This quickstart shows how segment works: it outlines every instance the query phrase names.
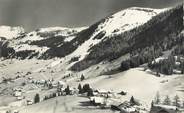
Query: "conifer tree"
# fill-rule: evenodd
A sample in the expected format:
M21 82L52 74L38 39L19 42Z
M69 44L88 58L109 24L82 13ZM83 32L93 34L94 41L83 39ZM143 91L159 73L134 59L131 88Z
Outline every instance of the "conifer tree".
M164 105L171 105L171 101L168 95L167 95L163 102Z
M34 103L39 103L40 102L40 98L39 94L36 94L34 98Z
M180 107L180 99L178 95L177 94L174 98L174 100L173 105L177 107Z

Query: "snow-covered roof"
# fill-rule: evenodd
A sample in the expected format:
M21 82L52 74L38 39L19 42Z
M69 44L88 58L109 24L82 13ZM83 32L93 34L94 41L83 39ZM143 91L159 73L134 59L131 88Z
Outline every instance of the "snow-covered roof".
M128 108L124 108L122 109L129 113L132 112L136 111L136 108L132 107L126 107Z
M59 84L62 85L66 85L66 83L62 81L58 81Z
M98 89L98 92L101 93L108 93L110 91L103 89Z
M103 97L90 97L90 100L96 102L94 103L98 103L103 104L105 100L105 98Z

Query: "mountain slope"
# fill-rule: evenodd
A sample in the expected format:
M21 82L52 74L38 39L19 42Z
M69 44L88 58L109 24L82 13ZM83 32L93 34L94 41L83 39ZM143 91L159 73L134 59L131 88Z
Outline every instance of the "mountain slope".
M155 44L160 43L164 44L164 41L168 40L171 34L175 34L178 35L181 31L183 29L182 22L183 12L183 8L184 7L180 6L179 7L172 9L169 10L159 14L146 23L139 27L137 27L129 31L121 33L122 34L107 37L104 39L102 39L101 43L99 43L86 51L90 54L86 56L85 57L85 58L77 63L72 67L72 70L77 71L79 71L98 63L104 60L111 60L116 59L121 56L126 54L146 47L155 46ZM98 40L94 40L97 41L98 43Z
M43 57L42 55L48 50L53 48L58 47L64 44L65 43L69 42L75 38L78 33L79 32L85 29L86 29L86 27L78 28L71 28L55 27L51 27L49 28L41 28L36 30L29 33L24 33L16 37L15 39L8 41L8 47L13 49L12 53L9 53L13 55L11 57L19 58L23 59L27 58L31 58L35 57L38 58Z
M24 59L29 58L30 59L34 57L40 59L51 59L57 57L65 59L65 63L60 65L66 65L71 66L71 71L80 71L85 69L102 61L111 61L116 59L126 54L135 52L139 49L145 48L146 47L155 46L156 42L162 45L167 42L164 41L169 39L170 35L173 34L177 35L181 30L181 16L183 12L182 7L179 7L171 9L158 9L142 8L134 7L123 10L105 18L94 24L88 28L76 28L72 29L59 27L45 28L38 29L34 31L29 33L25 33L21 35L15 39L8 41L7 47L11 49L10 53L11 57ZM144 41L146 43L141 43Z
M184 100L184 86L183 82L184 78L183 74L173 74L173 76L166 76L162 73L157 74L154 70L150 70L147 65L160 59L167 57L173 53L177 56L182 56L179 58L184 58L184 39L181 33L183 29L182 19L183 15L183 6L179 6L171 9L161 9L139 8L135 7L126 9L101 20L88 28L78 28L74 29L58 27L46 28L41 28L29 33L24 33L17 37L10 40L0 37L0 43L2 56L8 59L0 59L0 83L0 90L1 94L0 99L0 106L4 105L13 105L11 104L22 102L33 99L36 93L40 94L41 99L48 95L50 99L52 93L58 89L54 88L50 88L42 84L43 81L56 84L59 81L63 81L72 88L76 89L78 85L90 84L93 90L106 90L116 94L121 91L125 91L128 95L116 98L118 103L119 102L129 101L132 96L139 100L148 112L149 111L149 107L157 92L160 94L161 102L163 101L165 96L169 95L172 100L175 95L179 96L182 103ZM46 100L39 103L27 106L15 107L21 113L29 113L33 112L44 113L51 113L56 106L57 108L56 112L79 112L77 113L89 112L93 113L100 112L115 112L108 109L97 109L97 107L88 107L80 105L90 100L79 95L68 95ZM12 90L18 87L23 89L23 95L26 98L22 101L18 101L12 95L14 91ZM136 17L141 15L147 18L138 17ZM9 110L14 108L7 106ZM81 80L82 74L85 79ZM133 21L128 21L129 19Z
M23 34L16 39L11 42L10 45L11 48L15 48L15 51L19 51L14 53L14 57L15 57L19 56L20 58L23 53L25 55L21 58L23 59L28 58L26 57L31 56L30 58L34 57L35 56L38 58L42 58L46 59L56 57L64 57L70 54L72 54L71 56L77 57L81 58L78 60L83 60L89 53L90 48L91 48L109 37L113 37L140 26L141 25L145 24L147 22L153 17L166 10L167 9L156 9L144 8L132 7L134 8L129 8L121 11L105 18L93 25L88 28L76 28L72 29L59 27L45 28L38 29L32 32ZM137 19L137 15L142 15L138 17ZM20 52L21 50L21 54L19 54Z
M77 52L78 53L81 53L80 51L82 50L82 54L83 55L78 55L79 57L80 56L80 60L84 59L84 57L90 53L90 48L94 47L95 46L99 43L107 39L123 33L144 24L148 21L153 17L157 15L161 12L165 11L165 9L160 10L156 9L143 8L133 7L134 8L129 8L125 10L123 10L108 17L104 19L103 19L96 24L96 28L94 33L87 38L89 38L87 41L80 45L80 47L76 50L74 54L76 54L75 56L77 56ZM141 15L140 18L137 18L137 15Z

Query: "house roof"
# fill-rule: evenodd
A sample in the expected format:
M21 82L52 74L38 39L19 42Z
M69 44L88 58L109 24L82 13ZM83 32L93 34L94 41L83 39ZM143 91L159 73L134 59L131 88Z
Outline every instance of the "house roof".
M90 100L96 102L94 103L98 103L103 104L105 100L105 98L101 97L90 97Z

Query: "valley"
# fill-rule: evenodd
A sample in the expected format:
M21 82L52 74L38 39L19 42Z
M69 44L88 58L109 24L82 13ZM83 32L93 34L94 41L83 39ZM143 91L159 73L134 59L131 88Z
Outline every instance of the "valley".
M180 5L172 8L157 9L133 7L120 11L107 17L88 27L74 28L57 27L41 28L28 33L24 32L23 28L18 27L11 30L8 26L0 27L0 107L0 113L90 113L153 113L157 110L170 110L174 113L184 113L184 59L183 46L184 42L183 25L183 5Z

